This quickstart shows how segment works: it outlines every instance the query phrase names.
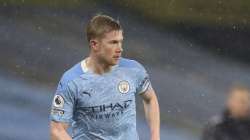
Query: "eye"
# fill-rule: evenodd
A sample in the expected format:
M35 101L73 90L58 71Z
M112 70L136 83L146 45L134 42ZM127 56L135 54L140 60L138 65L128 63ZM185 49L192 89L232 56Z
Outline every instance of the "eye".
M113 40L109 42L112 44L117 44L119 42L117 40Z

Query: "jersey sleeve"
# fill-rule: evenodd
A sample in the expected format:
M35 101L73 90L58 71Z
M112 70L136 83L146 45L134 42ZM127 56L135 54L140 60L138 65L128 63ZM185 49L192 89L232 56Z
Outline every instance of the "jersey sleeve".
M139 63L138 64L138 68L139 70L137 76L138 79L137 84L137 94L141 94L146 92L149 87L151 87L151 84L148 73L147 72L143 66Z
M76 95L74 86L67 83L65 83L61 80L58 85L56 92L53 99L52 104L50 116L50 120L58 122L71 123L72 121L74 109L75 99L76 99L75 96Z

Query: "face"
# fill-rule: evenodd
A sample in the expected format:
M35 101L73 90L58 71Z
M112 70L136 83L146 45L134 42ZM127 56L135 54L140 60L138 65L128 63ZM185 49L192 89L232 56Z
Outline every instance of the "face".
M97 57L101 62L106 64L109 65L115 65L118 63L123 51L122 46L123 38L123 34L122 30L115 30L104 34L104 36L100 39L94 40L96 41L95 43L92 47Z
M232 116L238 118L243 118L249 115L248 112L249 114L250 106L250 101L249 92L245 90L239 90L235 89L237 90L232 90L229 96L227 103L228 108Z

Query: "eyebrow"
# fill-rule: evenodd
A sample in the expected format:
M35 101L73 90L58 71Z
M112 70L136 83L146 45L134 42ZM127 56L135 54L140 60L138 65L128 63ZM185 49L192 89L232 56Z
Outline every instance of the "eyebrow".
M114 39L109 41L110 42L117 42L125 40L123 38L119 40Z

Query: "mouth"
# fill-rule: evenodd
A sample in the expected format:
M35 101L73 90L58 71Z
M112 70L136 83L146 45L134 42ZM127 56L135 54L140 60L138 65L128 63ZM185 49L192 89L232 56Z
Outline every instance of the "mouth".
M113 56L114 59L119 60L121 56Z

